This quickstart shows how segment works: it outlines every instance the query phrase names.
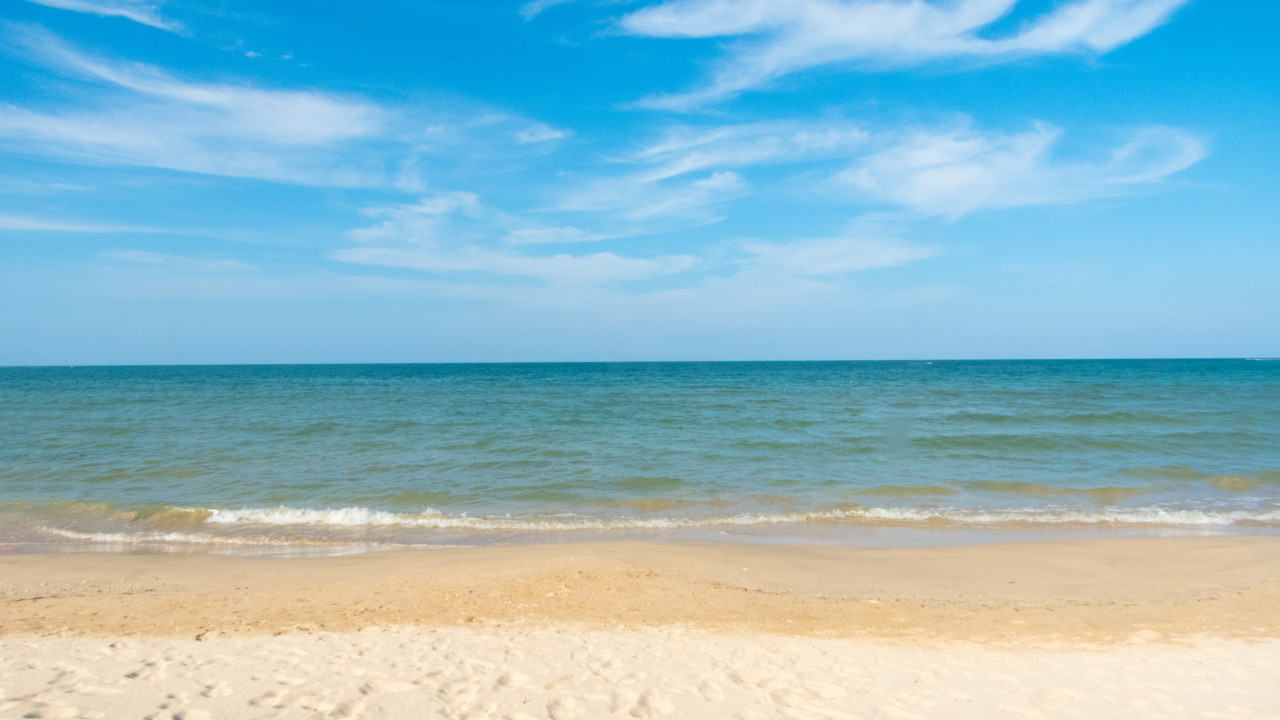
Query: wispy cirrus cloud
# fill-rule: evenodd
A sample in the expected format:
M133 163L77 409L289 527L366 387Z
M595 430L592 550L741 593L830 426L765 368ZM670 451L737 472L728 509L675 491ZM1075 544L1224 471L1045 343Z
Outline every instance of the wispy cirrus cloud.
M369 208L363 213L377 221L373 224L347 233L354 246L331 252L330 258L341 262L422 270L438 273L463 273L530 278L561 285L589 285L634 280L688 271L698 263L692 255L661 255L653 257L628 257L609 252L547 254L528 252L530 247L565 241L574 242L590 239L590 235L573 227L541 228L518 225L521 221L485 206L474 193L457 192L425 197L416 203Z
M757 192L750 178L763 167L783 168L768 176L774 188L791 165L797 182L809 186L812 194L828 194L817 177L834 177L836 186L860 191L850 211L866 207L866 200L891 204L921 214L956 218L980 209L1059 204L1124 195L1154 187L1206 156L1205 141L1184 130L1158 126L1135 130L1122 144L1075 158L1063 158L1057 150L1062 130L1042 122L1022 132L982 131L967 122L907 132L882 128L866 130L844 120L813 122L783 122L713 126L673 125L658 139L614 161L631 170L619 175L600 174L572 185L561 194L550 210L584 213L632 224L631 234L674 221L701 224L716 222L732 212L732 203Z
M780 122L716 125L712 126L675 125L664 129L656 139L638 149L613 159L612 164L628 170L617 174L600 173L560 190L550 210L609 216L617 233L630 234L672 223L710 224L721 219L724 205L754 192L743 172L751 168L813 162L826 162L852 156L863 145L869 134L845 121Z
M648 180L659 180L704 170L794 163L845 157L864 145L869 136L867 132L846 121L780 122L736 124L709 127L677 126L668 129L660 139L626 157L627 162L652 167L641 175Z
M278 90L181 80L152 65L102 60L80 52L50 33L34 26L15 26L8 33L14 44L37 62L64 75L87 82L98 91L98 109L87 109L82 101L71 111L39 110L0 103L0 140L14 150L110 164L125 164L322 185L372 184L375 170L342 153L343 144L379 138L388 114L372 102L308 91Z
M26 0L32 3L60 9L91 14L103 17L121 17L148 26L172 32L182 32L182 25L161 17L156 3L134 0Z
M357 96L302 89L265 88L248 83L204 82L183 78L154 65L101 58L85 53L39 26L12 24L0 27L11 48L42 69L77 83L72 98L50 97L41 105L0 103L0 149L100 165L128 165L319 186L396 187L415 193L426 187L423 177L441 164L510 163L521 154L546 153L572 133L475 103L424 100L392 107Z
M131 249L112 249L99 253L100 258L126 264L146 266L185 272L212 273L243 272L257 272L259 268L235 259L215 256L193 256L154 252Z
M576 0L533 0L522 5L519 11L520 15L526 20L530 20L537 16L549 8L574 2Z
M592 178L563 193L550 209L554 211L592 214L619 228L619 232L630 234L673 221L685 223L704 224L719 221L716 207L750 192L747 184L738 173L730 170L718 170L692 177L654 178L644 173L634 173L621 176Z
M710 278L756 278L753 283L789 278L802 279L826 278L900 266L938 255L937 248L898 241L849 235L781 241L743 240L704 247L698 252L637 257L608 252L571 253L562 251L551 254L536 251L544 243L573 243L604 240L574 227L518 228L504 233L503 227L521 220L488 207L472 193L457 192L425 197L416 203L368 208L363 213L377 222L346 233L353 246L333 251L329 258L346 263L420 270L447 277L475 275L537 279L555 285L585 287L679 275L685 287L704 286Z
M895 267L938 255L938 249L930 246L911 245L897 241L853 236L799 240L787 243L747 242L741 244L741 249L750 257L741 264L748 271L765 271L776 274L809 277L846 274Z
M988 37L983 33L1015 9L1020 0L952 0L944 3L921 0L672 0L631 12L618 20L619 31L633 35L664 38L747 38L728 45L727 54L706 86L686 93L647 98L639 104L676 110L713 102L800 70L838 63L860 63L863 68L914 66L934 61L964 59L995 62L1042 54L1102 54L1139 38L1169 19L1187 0L1070 0L1029 19L1014 34Z
M515 136L518 143L523 144L533 144L544 143L565 138L570 134L563 130L550 127L544 124L539 123L524 129L517 131Z
M968 127L942 131L920 131L895 140L890 146L869 155L837 176L838 181L879 199L924 214L956 218L979 209L1060 204L1125 194L1156 184L1198 162L1206 153L1205 142L1182 130L1153 126L1135 132L1126 142L1096 157L1074 160L1058 160L1052 151L1062 132L1046 123L1020 133L979 132Z
M101 234L118 233L162 232L164 231L154 229L103 224L70 222L18 216L0 215L0 230L28 232L55 232Z

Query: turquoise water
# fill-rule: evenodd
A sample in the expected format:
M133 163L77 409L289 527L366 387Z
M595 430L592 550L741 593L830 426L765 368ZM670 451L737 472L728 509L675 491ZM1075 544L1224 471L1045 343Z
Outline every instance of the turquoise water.
M835 542L884 526L929 531L1132 528L1224 532L1280 530L1280 361L1190 360L1184 361L848 362L0 368L0 543L227 544L429 544L630 534L806 537Z

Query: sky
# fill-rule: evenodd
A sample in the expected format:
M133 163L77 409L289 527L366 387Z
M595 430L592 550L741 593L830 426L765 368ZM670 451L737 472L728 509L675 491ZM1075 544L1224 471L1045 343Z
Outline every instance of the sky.
M0 28L0 365L1160 357L1274 357L1280 353L1280 3L1197 0L384 0L3 0Z

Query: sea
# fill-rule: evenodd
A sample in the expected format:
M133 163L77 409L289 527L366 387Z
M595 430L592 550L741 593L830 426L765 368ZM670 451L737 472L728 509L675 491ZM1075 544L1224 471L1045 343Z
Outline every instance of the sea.
M1280 534L1280 360L1178 360L751 362L45 367L0 367L0 552L129 551L310 554L412 547L630 539L871 545L943 544L1061 537Z

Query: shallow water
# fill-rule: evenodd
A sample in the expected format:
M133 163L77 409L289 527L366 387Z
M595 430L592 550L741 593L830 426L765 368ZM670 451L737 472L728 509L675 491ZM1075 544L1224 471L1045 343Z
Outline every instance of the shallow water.
M0 368L0 543L219 546L405 545L660 535L839 542L882 535L884 529L1071 533L1280 532L1280 362L1241 360L1150 361L860 362Z

